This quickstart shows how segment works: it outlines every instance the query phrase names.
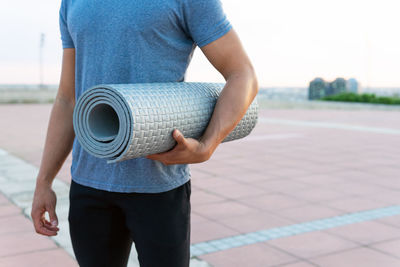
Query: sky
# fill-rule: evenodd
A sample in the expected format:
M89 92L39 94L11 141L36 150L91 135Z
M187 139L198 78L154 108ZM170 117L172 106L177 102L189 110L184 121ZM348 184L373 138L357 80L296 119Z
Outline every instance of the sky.
M339 77L349 78L354 77L365 87L400 87L400 35L399 31L400 17L397 13L400 7L400 0L232 0L222 0L224 10L242 42L256 70L260 85L264 87L306 87L312 78L321 77L329 81ZM40 82L39 73L39 45L41 32L46 35L44 46L44 82L50 84L58 84L60 73L62 52L58 21L58 13L61 0L0 0L0 84L35 84ZM205 58L200 49L197 49L187 73L187 81L223 82L223 78Z

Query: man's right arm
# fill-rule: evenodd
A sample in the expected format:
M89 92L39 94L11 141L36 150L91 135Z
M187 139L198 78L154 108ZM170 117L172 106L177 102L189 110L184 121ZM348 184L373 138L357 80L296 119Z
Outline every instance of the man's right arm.
M75 104L75 48L67 48L63 50L62 68L60 82L56 98L52 109L48 126L46 140L36 185L31 214L36 232L44 235L51 236L56 235L58 230L57 225L58 225L57 216L55 212L56 202L56 196L54 192L51 188L53 180L65 161L72 148L73 142L75 136L73 126L73 111ZM49 213L50 221L45 220L44 215L46 211Z

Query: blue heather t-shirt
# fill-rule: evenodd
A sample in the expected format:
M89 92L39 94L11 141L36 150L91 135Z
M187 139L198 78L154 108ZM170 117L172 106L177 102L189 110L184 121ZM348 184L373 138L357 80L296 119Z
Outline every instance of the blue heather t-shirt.
M76 100L87 89L98 84L166 82L184 82L185 73L190 62L196 45L202 47L225 35L232 27L224 13L219 0L66 0L62 0L60 11L60 29L63 48L75 48L76 57L75 76ZM108 164L105 159L99 159L87 153L75 138L73 146L71 171L72 179L77 183L99 189L117 192L141 192L152 193L168 191L185 183L190 179L190 170L188 164L177 164L167 166L160 162L144 158L133 159L117 163Z

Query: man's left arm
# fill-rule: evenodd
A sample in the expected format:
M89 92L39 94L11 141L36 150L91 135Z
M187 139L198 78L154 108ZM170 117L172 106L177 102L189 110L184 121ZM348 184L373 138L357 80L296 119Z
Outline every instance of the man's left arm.
M185 138L179 130L175 129L173 133L173 138L177 141L177 145L171 150L166 152L147 156L148 159L158 160L167 165L174 164L182 164L199 163L209 159L217 147L224 139L236 126L245 114L248 108L254 99L258 91L258 84L255 72L251 63L235 31L232 28L227 34L205 46L201 47L201 49L212 65L222 74L226 81L226 84L219 97L215 106L213 114L209 123L202 137L198 140L191 138Z

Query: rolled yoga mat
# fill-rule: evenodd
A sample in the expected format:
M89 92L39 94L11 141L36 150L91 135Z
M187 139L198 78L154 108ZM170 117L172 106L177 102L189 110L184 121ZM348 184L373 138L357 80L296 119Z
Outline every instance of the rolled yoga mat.
M76 136L82 147L88 152L94 156L108 159L108 163L121 161L167 151L174 147L176 143L172 136L173 129L178 129L187 137L198 139L202 136L211 118L217 99L225 84L176 82L178 83L171 83L117 84L99 85L92 87L83 93L76 104L73 117L73 123ZM249 134L256 125L258 116L258 106L256 98L248 109L245 115L234 129L222 142L243 138Z

